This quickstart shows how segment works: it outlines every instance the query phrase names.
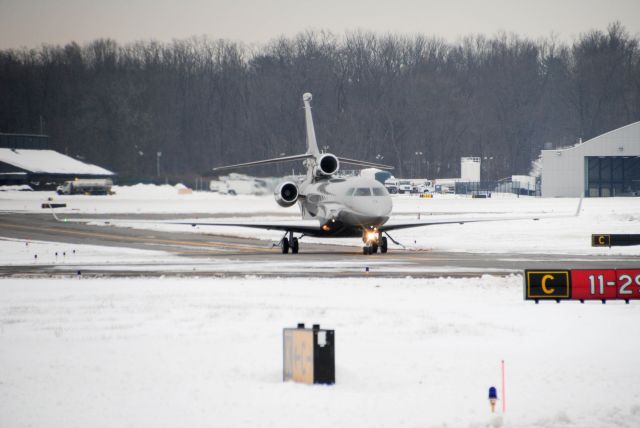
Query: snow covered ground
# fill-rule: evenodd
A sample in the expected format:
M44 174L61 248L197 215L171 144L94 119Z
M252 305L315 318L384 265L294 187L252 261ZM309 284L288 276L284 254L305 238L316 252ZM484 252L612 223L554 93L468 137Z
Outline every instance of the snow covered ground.
M236 196L222 195L210 192L194 192L190 194L180 194L175 186L165 185L159 186L147 184L139 184L132 186L113 186L114 195L95 196L75 195L58 195L54 192L0 192L0 211L15 211L41 213L45 211L41 208L41 204L50 198L57 203L66 203L68 208L56 209L58 213L112 214L133 213L232 213L267 212L299 214L298 206L286 209L277 205L273 197L265 196Z
M327 427L640 427L640 303L535 303L523 301L521 275L479 278L268 278L248 276L232 278L0 279L0 427L222 426ZM585 199L580 217L423 227L391 234L411 248L459 251L532 253L640 255L640 247L591 249L591 233L640 233L640 198ZM83 219L110 227L138 227L279 239L280 232L168 225L160 221L134 223L108 217L118 213L189 213L236 221L293 220L298 208L281 209L271 197L226 196L209 193L179 194L173 186L137 186L118 188L115 196L58 196L51 192L0 192L0 210L43 214L40 204L49 198L69 205L58 213L104 214L104 219ZM82 267L83 271L107 263L125 270L138 263L154 270L206 272L207 265L246 273L226 258L187 260L165 252L0 239L0 265L41 264ZM484 200L450 196L425 199L404 196L394 197L394 216L400 220L443 216L573 214L577 199L516 198L508 194ZM282 329L301 322L336 329L336 386L308 386L282 382ZM507 370L507 413L490 414L487 393L489 386L500 386L500 361L505 359ZM310 272L332 269L359 270L359 263L320 262L304 267ZM282 264L265 262L264 271L275 272L285 269ZM364 263L376 270L376 258L363 258ZM359 245L359 239L344 242Z
M405 262L390 262L382 258L375 260L362 258L350 261L339 261L333 260L300 262L295 259L285 258L278 262L270 259L248 263L243 259L229 258L223 256L211 257L187 258L163 251L140 250L122 247L114 247L83 245L52 242L28 241L0 238L0 266L36 267L40 266L51 267L59 272L80 271L85 274L97 271L124 272L148 272L155 275L159 273L198 274L217 273L244 274L258 272L270 274L280 274L285 271L290 275L306 275L329 272L335 275L347 273L358 275L363 275L367 267L371 273L417 274L447 272L455 273L476 272L476 268L444 266L422 266ZM483 270L489 273L502 272L519 272L514 269L489 269Z
M640 342L640 306L635 302L536 304L522 300L522 277L517 276L468 279L269 279L252 277L231 279L0 279L0 427L177 427L269 427L640 427ZM336 330L336 386L309 386L282 382L282 328L311 322ZM500 360L506 361L506 413L490 414L486 391L491 385L500 388Z
M168 262L177 262L180 258L162 251L150 251L119 247L94 246L52 242L28 241L4 238L0 238L0 265L4 266L25 265L50 265L67 266L72 265L77 266L90 265L94 263L129 264L144 263L161 265Z

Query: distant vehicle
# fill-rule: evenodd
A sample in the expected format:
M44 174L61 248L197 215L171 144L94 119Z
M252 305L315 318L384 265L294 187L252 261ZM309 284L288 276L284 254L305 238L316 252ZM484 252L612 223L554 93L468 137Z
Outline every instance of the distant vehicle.
M397 194L398 192L398 181L394 178L389 178L391 179L387 179L384 183L384 185L387 190L389 194Z
M434 191L433 183L429 180L426 180L422 181L417 181L412 184L412 188L411 192L414 193L430 193Z
M471 192L472 198L491 198L491 193L490 191L478 190L477 191L473 191Z
M437 186L436 184L434 190L436 193L449 194L455 193L455 187L454 185L442 184L438 184Z
M263 179L237 174L230 174L230 176L224 177L220 180L211 180L209 187L212 192L217 192L221 194L238 195L264 195L272 193L268 182Z
M222 194L227 194L228 188L228 187L224 181L220 180L211 180L209 184L209 190L212 192L216 192Z
M398 193L402 194L407 193L411 193L413 188L412 184L410 180L399 180L398 183Z
M60 195L72 195L76 194L99 195L105 195L110 194L113 183L111 179L77 179L72 181L67 181L62 185L57 187L56 192Z

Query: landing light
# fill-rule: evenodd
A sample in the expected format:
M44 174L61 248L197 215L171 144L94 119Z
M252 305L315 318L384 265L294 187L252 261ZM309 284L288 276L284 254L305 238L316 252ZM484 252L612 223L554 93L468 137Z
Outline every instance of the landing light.
M377 240L377 233L375 232L367 232L366 237L366 238L368 242L375 241Z
M322 226L322 230L325 231L329 231L330 229L329 225L326 224Z

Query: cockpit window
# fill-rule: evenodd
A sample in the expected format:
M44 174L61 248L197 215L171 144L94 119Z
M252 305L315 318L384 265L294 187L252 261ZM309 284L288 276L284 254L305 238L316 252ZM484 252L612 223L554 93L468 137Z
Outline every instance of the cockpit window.
M346 191L345 196L352 196L354 191L355 191L355 188L350 188Z
M357 188L355 191L354 196L371 196L371 189L369 188Z
M376 196L385 196L386 194L387 193L385 188L381 187L375 187L371 190L373 190L373 195Z

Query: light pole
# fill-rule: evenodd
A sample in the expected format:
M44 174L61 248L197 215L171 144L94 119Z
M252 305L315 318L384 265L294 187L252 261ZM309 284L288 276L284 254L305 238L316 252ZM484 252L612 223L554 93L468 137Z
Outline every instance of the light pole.
M419 151L417 151L415 152L417 167L417 173L418 177L413 177L416 178L420 178L421 174L421 164L423 152Z
M163 152L159 151L157 153L157 160L156 167L157 177L160 177L160 158L162 157L162 153Z

